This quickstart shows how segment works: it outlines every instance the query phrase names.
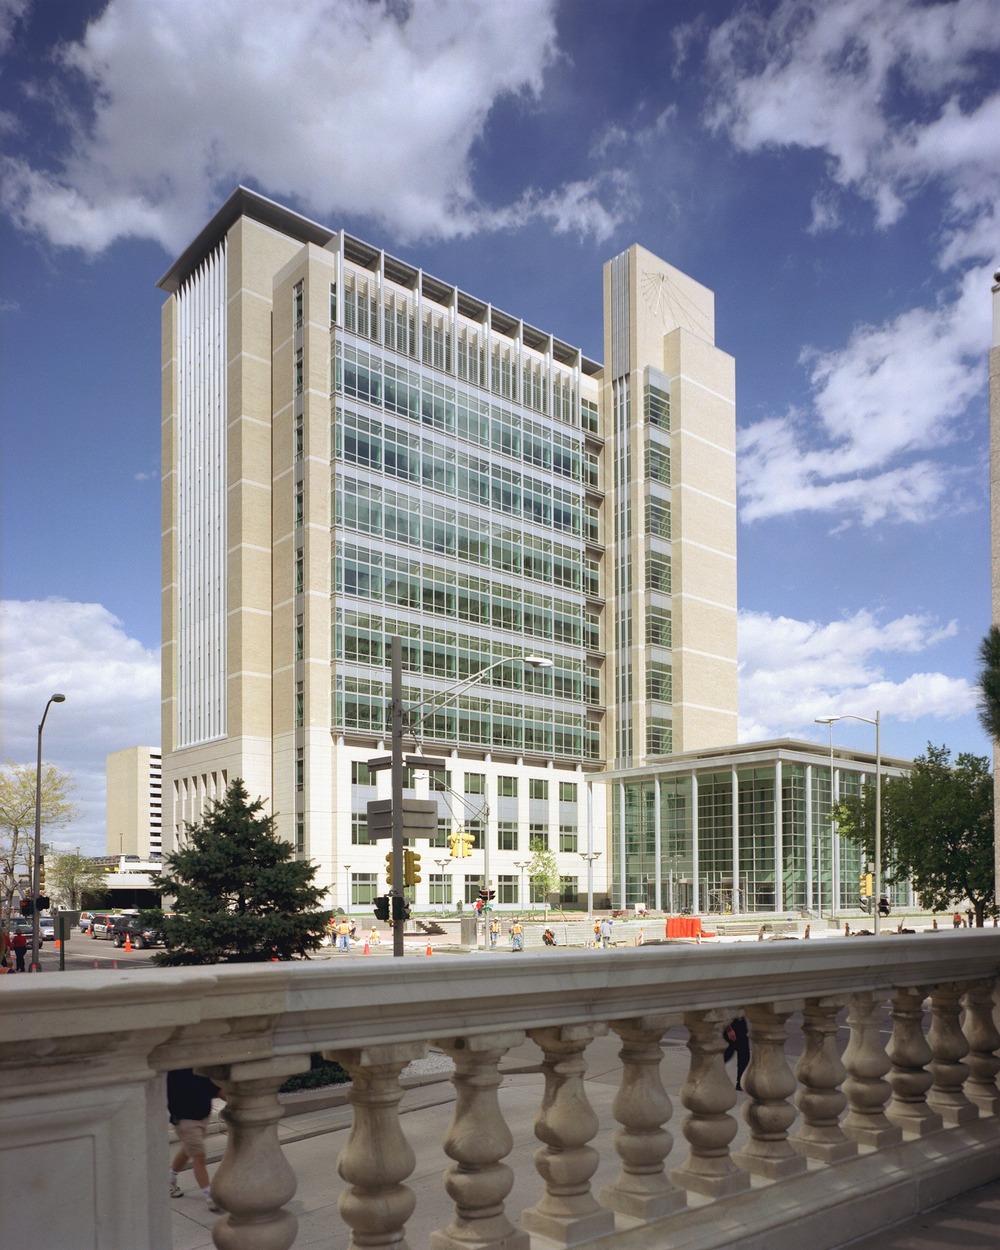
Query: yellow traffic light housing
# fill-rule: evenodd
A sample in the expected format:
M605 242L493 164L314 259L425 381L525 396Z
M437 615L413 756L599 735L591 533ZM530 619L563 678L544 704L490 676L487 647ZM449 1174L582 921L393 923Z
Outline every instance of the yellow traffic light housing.
M385 856L386 876L386 880L388 884L392 885L393 877L393 872L394 854L390 852Z
M451 853L453 857L460 857L463 855L462 844L462 834L456 831L448 835L448 842Z
M413 886L421 881L421 862L419 853L409 849L404 849L404 885Z
M872 897L874 890L874 876L872 872L861 873L859 885L859 891L862 897Z
M44 856L41 856L39 863L39 872L38 893L42 895L46 895L46 887L45 864Z
M461 835L462 845L461 855L465 856L469 856L474 848L476 839L474 834L468 831L463 831Z

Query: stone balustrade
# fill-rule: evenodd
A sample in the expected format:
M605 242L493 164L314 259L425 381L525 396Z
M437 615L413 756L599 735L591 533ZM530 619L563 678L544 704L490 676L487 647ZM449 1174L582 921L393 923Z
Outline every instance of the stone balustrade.
M1000 1176L1000 1035L996 1026L1000 933L978 932L802 942L493 955L84 973L4 979L0 1082L3 1122L4 1234L10 1245L165 1250L171 1245L163 1072L192 1065L224 1087L229 1134L212 1189L225 1210L212 1234L224 1250L286 1250L295 1243L297 1219L288 1210L297 1182L278 1141L279 1086L320 1050L351 1074L352 1127L338 1159L341 1229L330 1229L330 1246L403 1249L416 1198L408 1184L416 1158L400 1108L402 1069L433 1046L453 1058L453 1118L441 1146L452 1162L441 1177L441 1208L452 1212L430 1239L432 1250L526 1250L530 1247L766 1247L770 1250L824 1250ZM538 1048L537 1151L514 1158L502 1090L503 1056L529 1039ZM610 1108L617 1129L604 1134L588 1095L588 1046L610 1031L620 1042L620 1081ZM744 1144L735 1150L737 1093L723 1061L723 1026L739 1010L749 1021L754 1058L744 1077ZM685 1079L673 1090L664 1085L661 1038L680 1026L689 1052ZM515 1176L527 1171L534 1186L531 1206L509 1209ZM603 1160L597 1141L615 1154L617 1178L595 1190L592 1180Z

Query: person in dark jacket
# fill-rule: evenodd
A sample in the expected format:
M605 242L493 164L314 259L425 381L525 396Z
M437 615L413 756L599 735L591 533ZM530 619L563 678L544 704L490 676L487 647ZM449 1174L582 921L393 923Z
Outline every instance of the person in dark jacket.
M204 1194L209 1210L217 1213L223 1210L212 1198L205 1156L205 1136L211 1113L213 1099L221 1094L220 1090L209 1078L195 1074L192 1068L169 1071L167 1077L167 1099L170 1122L174 1125L181 1144L171 1163L170 1178L170 1193L172 1197L182 1197L183 1192L178 1183L178 1175L190 1160L196 1182Z
M737 1060L736 1090L742 1090L741 1080L750 1060L750 1047L748 1025L744 1016L738 1016L731 1021L724 1031L727 1045L724 1055L724 1062L728 1062L735 1053Z

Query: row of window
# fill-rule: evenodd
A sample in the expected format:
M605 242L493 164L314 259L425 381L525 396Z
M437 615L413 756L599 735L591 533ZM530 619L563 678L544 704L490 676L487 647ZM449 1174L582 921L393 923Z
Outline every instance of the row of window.
M542 905L547 899L529 880L506 874L499 874L496 879L496 904L521 907ZM369 906L384 890L378 873L351 873L351 902L353 907ZM431 873L428 878L428 905L454 906L455 879L449 874ZM561 876L559 887L560 902L565 905L576 905L581 899L578 877ZM473 905L479 897L482 886L481 876L466 875L461 880L464 904Z
M529 822L522 831L516 821L499 821L497 825L496 850L513 852L543 850L557 850L564 853L579 853L579 834L576 825L561 824L557 831L551 831L545 822ZM436 833L427 841L430 848L447 848L455 827L474 836L473 850L485 845L486 833L485 822L480 815L453 820L451 816L439 817ZM372 845L366 812L353 812L351 845L363 846ZM409 845L413 840L406 840Z
M532 464L574 482L583 481L583 449L580 439L458 387L430 378L400 363L338 340L335 346L334 379L337 393L399 416L515 460Z
M425 738L490 749L572 759L599 759L601 748L599 724L587 722L582 714L544 706L528 706L523 701L509 702L504 699L463 695L450 707L433 709L422 723ZM333 698L333 724L337 729L384 736L388 730L389 688L385 682L338 673ZM411 705L424 700L407 699Z
M520 349L516 342L499 340L492 343L489 380L486 368L487 346L485 329L463 322L458 325L457 373L463 379L485 388L489 383L495 393L515 399L543 414L549 412L549 384L551 380L553 416L568 424L576 424L576 386L573 374ZM383 284L382 336L386 347L417 360L418 352L423 363L450 373L454 367L451 311L428 308L423 311L420 338L416 333L416 299L408 292ZM372 275L346 268L342 306L343 329L374 342L379 341L379 285ZM333 283L330 294L331 325L336 326L338 309L337 288ZM521 389L518 395L517 354L523 356L520 377ZM296 306L301 325L301 303Z
M364 761L351 761L351 781L353 786L375 786L377 776ZM463 793L467 795L486 795L486 773L465 772L463 783ZM497 780L497 795L502 798L517 798L519 793L519 780L516 776L498 775ZM531 800L549 801L549 778L528 778L528 795ZM445 768L429 771L430 789L437 791L451 791L450 774ZM576 782L559 781L558 786L558 798L561 803L574 803L578 801L579 788ZM415 781L415 769L407 767L403 769L404 779L404 789L412 789Z
M353 664L384 668L389 662L392 635L399 635L403 640L403 672L455 682L464 681L479 673L496 659L497 640L445 629L431 623L385 619L381 615L338 608L335 614L334 633L334 658ZM486 678L486 684L503 689L526 690L538 697L553 697L579 703L582 699L591 707L602 703L599 667L584 664L579 656L555 656L551 667L533 669L517 658L521 653L508 645L509 663L497 666ZM570 630L562 640L568 643L574 635ZM499 621L492 628L508 628ZM522 628L518 632L526 635L530 631ZM551 632L542 636L552 638Z

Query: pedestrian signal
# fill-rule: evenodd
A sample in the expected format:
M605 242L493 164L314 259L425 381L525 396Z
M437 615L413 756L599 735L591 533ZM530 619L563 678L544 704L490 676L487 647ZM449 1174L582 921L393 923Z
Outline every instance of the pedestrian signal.
M377 919L387 922L390 917L390 911L389 896L377 896L374 901L375 905L373 910Z

